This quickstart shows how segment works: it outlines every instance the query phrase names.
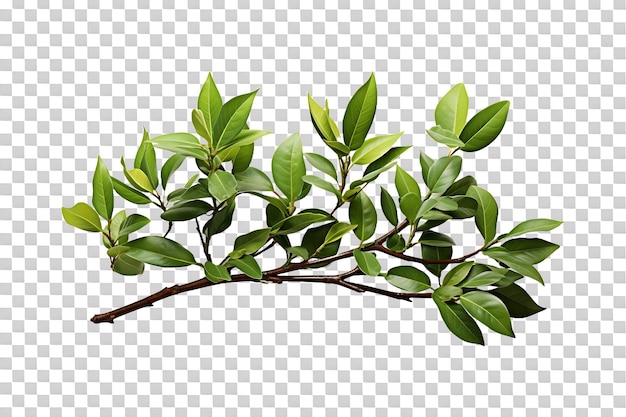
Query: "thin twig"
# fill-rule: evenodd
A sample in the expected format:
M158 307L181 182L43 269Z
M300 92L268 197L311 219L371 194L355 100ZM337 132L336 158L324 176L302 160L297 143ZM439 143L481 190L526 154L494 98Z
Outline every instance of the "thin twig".
M208 262L211 262L212 260L208 250L208 236L206 240L203 238L203 234L197 217L195 218L196 228L196 229L200 238L202 245L204 253Z

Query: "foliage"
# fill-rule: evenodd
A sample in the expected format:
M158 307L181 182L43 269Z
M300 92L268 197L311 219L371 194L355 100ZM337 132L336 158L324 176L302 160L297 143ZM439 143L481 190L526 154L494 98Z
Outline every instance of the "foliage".
M146 130L131 166L121 157L124 179L113 178L99 156L93 177L92 205L82 202L62 210L64 220L72 226L101 235L114 272L124 275L142 274L146 264L167 267L198 267L206 278L181 286L171 287L131 305L94 317L93 321L108 321L178 292L229 282L254 281L281 283L303 281L333 283L360 292L370 292L401 299L433 298L447 327L459 338L472 343L485 343L477 321L497 332L514 338L511 318L527 317L543 310L517 282L525 276L544 284L540 272L534 267L555 252L559 245L536 238L518 238L528 233L551 231L562 222L549 219L528 219L498 237L498 205L496 199L469 174L459 179L463 161L456 151L475 152L493 143L504 127L509 109L509 101L494 102L467 121L469 100L464 84L456 84L439 102L434 113L436 125L426 131L428 136L449 148L448 156L434 159L420 151L418 179L397 165L399 157L411 146L397 146L404 133L371 135L377 104L377 89L374 74L355 93L347 105L340 130L331 113L327 99L322 106L309 94L308 103L313 127L335 160L320 154L304 152L300 134L292 134L278 144L271 161L271 174L250 166L256 141L271 132L249 128L248 118L258 90L224 101L210 73L190 114L196 133L182 132L151 136ZM218 262L211 257L211 237L228 230L233 221L238 197L244 193L266 205L266 227L239 235L225 258ZM472 253L453 258L456 242L436 228L448 221L472 218L485 243ZM161 217L168 225L166 234L130 238L151 222L147 217L114 210L114 194L136 205L153 204L162 211ZM175 222L195 221L205 259L200 261L183 245L167 237ZM288 272L309 268L319 268L343 258L354 258L355 268L340 275L297 276ZM337 198L334 208L304 208L302 202L313 186ZM261 270L261 254L276 244L285 250L284 266L268 271ZM199 168L184 186L170 191L168 187L176 170L189 159ZM395 191L380 187L380 195L374 199L375 187L365 188L382 173L395 168ZM348 279L359 274L383 278L393 289L376 288ZM383 271L377 254L401 258L406 264ZM392 228L383 236L374 236L381 211ZM353 233L360 245L340 253L341 242ZM172 154L160 167L157 161L155 147ZM347 205L349 222L339 222L337 211ZM479 263L468 259L481 253L496 263ZM351 181L350 171L362 165L363 173ZM440 283L434 289L429 273ZM419 246L420 257L413 256Z

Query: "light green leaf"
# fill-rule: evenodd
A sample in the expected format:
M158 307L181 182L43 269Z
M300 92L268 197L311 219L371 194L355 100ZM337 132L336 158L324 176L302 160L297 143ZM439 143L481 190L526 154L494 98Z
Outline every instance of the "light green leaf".
M194 183L199 176L199 174L195 174L187 181L183 188L190 188ZM208 179L207 181L207 189L208 187Z
M535 219L529 220L522 222L517 225L509 232L499 237L498 240L512 237L517 236L528 233L534 232L549 231L561 225L564 222L560 221L540 218L541 219Z
M134 167L142 170L147 176L153 189L157 189L159 182L156 161L156 155L154 147L150 141L149 133L144 129L144 136L141 144L137 155L134 162Z
M238 147L237 153L232 162L232 173L237 174L246 170L250 165L253 156L254 150L254 143L247 145Z
M261 279L263 274L261 269L255 258L250 255L245 255L238 259L231 259L227 262L228 266L232 266L238 268L241 272L250 277L254 279Z
M113 187L117 194L126 200L136 204L148 204L152 201L141 192L134 189L123 183L115 178L111 177Z
M419 209L416 215L418 219L423 217L431 210L437 205L438 201L436 198L431 198L424 201L419 208Z
M150 223L150 219L142 215L138 214L132 214L124 219L120 227L119 236L123 236L128 235L133 232L138 231L146 225Z
M212 127L216 121L222 106L222 98L215 84L211 73L209 73L198 97L197 107L203 112L209 137L212 137Z
M294 133L281 143L276 149L272 158L272 173L274 181L290 202L294 202L302 190L304 183L302 178L306 173L302 149L302 143L299 133Z
M237 181L234 176L230 172L218 170L211 175L208 180L208 189L211 195L220 202L227 200L237 192Z
M436 202L435 208L439 210L446 211L453 211L458 209L459 207L457 201L449 197L439 196L441 197L435 197L434 199Z
M131 184L144 191L148 191L149 192L154 190L153 186L149 179L144 172L140 169L132 169L125 172L127 178Z
M317 252L314 258L323 258L337 254L341 244L341 236L326 245L325 240L330 230L336 223L328 223L324 225L307 229L302 239L301 244L307 251L309 258L316 250ZM319 267L327 265L328 264L320 264ZM349 233L350 229L345 233Z
M324 240L324 246L325 246L340 239L351 231L355 229L358 225L339 222L332 225L332 226L328 231Z
M335 138L338 138L340 135L340 133L336 123L332 118L330 114L329 104L328 103L328 99L326 99L325 102L325 109L327 116L328 121L331 128L333 132Z
M346 109L343 121L343 126L344 142L352 151L360 148L370 128L374 118L377 102L377 91L375 78L373 72L367 82L357 90L349 102Z
M337 137L333 128L331 125L331 119L328 113L312 98L310 94L307 94L308 103L312 122L316 130L325 143L330 146L331 143L336 142ZM349 153L350 149L344 145L344 148L347 149L347 153Z
M385 276L385 279L393 286L406 291L418 293L430 288L431 288L430 278L422 271L412 266L400 266L390 269Z
M348 155L350 153L350 149L347 146L340 142L336 141L325 141L325 144L331 148L337 155L342 156Z
M417 223L417 214L421 206L422 202L420 196L412 192L410 192L401 197L400 206L401 212L405 215L411 225Z
M377 276L381 270L381 266L374 253L368 252L363 252L358 249L354 249L353 253L358 266L361 271L370 276Z
M211 143L211 134L209 130L208 125L205 119L204 114L201 110L197 109L192 109L192 123L197 133L202 137L208 141L208 143Z
M461 82L452 87L441 99L435 109L435 120L438 125L458 135L463 129L467 117L469 101L465 87Z
M460 297L463 293L462 289L454 286L448 285L444 285L446 286L441 286L436 289L433 293L433 299L435 299L443 302L452 300L457 297Z
M395 178L395 185L398 192L400 198L409 193L414 193L418 195L421 200L421 192L419 187L417 183L414 178L403 169L399 165L396 169Z
M354 164L361 165L372 163L384 155L403 134L405 132L399 132L399 133L375 137L365 140L362 144L356 151L353 156L352 161Z
M370 238L374 233L376 228L377 218L376 210L371 200L364 192L360 192L350 203L349 214L350 223L358 226L354 230L355 234L360 240L362 242Z
M271 228L262 228L237 237L234 244L234 250L228 255L232 259L236 259L241 257L244 255L252 254L261 248L269 239Z
M473 276L462 282L459 286L465 288L473 288L477 287L482 286L492 285L500 281L505 275L503 273L495 271L485 271Z
M499 298L505 305L511 317L518 318L523 318L528 317L544 310L544 308L536 304L527 292L514 283L505 287L502 287L491 290L488 292Z
M385 188L381 186L381 203L382 209L384 214L387 219L392 225L397 226L398 222L397 208L393 198Z
M213 133L212 137L213 145L213 149L220 150L233 141L246 125L247 120L255 97L258 91L258 89L249 93L237 96L224 103L220 110L219 114L213 126Z
M305 153L304 155L308 162L314 167L324 173L328 175L336 181L337 181L337 169L333 163L323 156L318 154L312 153Z
M93 178L93 193L92 204L98 214L106 220L111 219L113 208L113 192L112 181L108 170L106 166L102 161L99 155Z
M246 146L252 144L261 137L271 134L271 132L262 130L256 130L244 129L232 140L224 145L220 148L221 150L230 149L234 147L241 147ZM226 161L226 159L223 160Z
M341 199L341 195L338 189L334 187L331 183L313 175L306 175L302 177L304 182L315 186L319 188L330 192L335 195L339 199Z
M443 286L454 286L458 284L464 280L469 273L471 269L475 262L467 261L469 262L464 262L457 265L448 272L445 276L442 283Z
M112 270L122 275L127 276L132 276L139 275L143 273L146 265L142 262L132 258L125 253L123 253L115 258ZM117 248L122 248L118 246Z
M126 218L126 214L125 210L120 210L112 219L110 223L109 229L109 233L112 241L116 241L120 235L120 229L122 224Z
M477 200L477 207L475 217L475 222L485 241L485 242L489 242L495 237L498 215L498 208L497 203L493 196L486 190L477 186L470 186L467 191L466 195Z
M420 151L420 165L422 172L422 177L425 183L427 183L427 181L430 169L434 162L434 160L428 156L422 151Z
M373 162L366 167L364 174L367 175L374 171L376 171L383 167L388 165L393 162L408 149L412 148L412 146L402 146L400 147L393 147L383 155Z
M396 161L370 172L359 179L351 183L349 189L352 190L356 189L360 185L368 183L374 180L382 173L390 169L396 165Z
M185 201L165 211L161 215L161 219L168 221L187 221L198 217L210 211L213 207L204 201L200 200L193 200L189 201Z
M433 194L439 194L444 192L453 184L460 172L463 159L458 156L447 156L439 159L430 167L426 183Z
M491 105L477 113L464 127L459 137L465 144L461 149L466 152L473 152L481 149L487 146L496 139L502 130L506 121L510 104L509 101L501 101Z
M275 234L280 235L285 235L297 232L313 224L327 221L334 220L327 212L302 212L283 219L271 227Z
M435 141L439 143L443 144L451 148L461 147L465 144L458 137L455 133L440 126L433 126L430 130L426 130L427 134Z
M203 160L208 159L208 154L207 150L202 148L197 138L193 134L178 132L180 133L171 133L158 136L151 139L151 142L158 148L179 154Z
M491 293L480 291L472 291L462 295L460 298L461 305L475 318L493 330L497 332L511 337L515 337L512 328L510 315L504 303L497 297Z
M111 257L116 257L124 253L128 252L129 248L124 246L116 246L109 248L107 251L107 255Z
M130 249L125 254L135 259L153 265L164 267L172 267L187 266L197 263L192 253L175 241L159 236L147 236L123 244Z
M444 302L434 297L434 300L446 325L451 332L462 340L472 343L484 345L484 340L481 332L477 324L465 310L462 306L454 302Z
M292 247L288 247L287 252L293 255L301 258L304 260L308 259L309 255L308 249L303 246L296 246Z
M185 160L187 158L183 155L178 154L174 154L165 162L161 170L161 176L162 186L164 190L171 176L182 164Z
M506 248L510 254L515 256L518 259L529 264L538 264L547 258L555 251L559 248L559 245L538 238L532 239L528 239L520 238L516 239L510 240L502 244L502 247Z
M253 167L249 167L241 172L235 173L235 178L237 182L237 189L239 192L258 191L267 191L271 192L275 190L269 177L262 171Z
M206 278L210 280L211 282L216 283L223 281L231 281L232 279L226 267L221 265L216 265L211 262L206 261L204 265L204 269Z
M509 253L506 248L500 247L493 247L483 251L484 254L498 261L503 263L515 271L523 275L534 279L543 285L545 284L539 272L530 264L519 258L514 254Z
M102 231L101 222L97 212L92 207L85 203L80 202L71 208L62 207L62 214L65 222L74 227L90 232L97 232Z

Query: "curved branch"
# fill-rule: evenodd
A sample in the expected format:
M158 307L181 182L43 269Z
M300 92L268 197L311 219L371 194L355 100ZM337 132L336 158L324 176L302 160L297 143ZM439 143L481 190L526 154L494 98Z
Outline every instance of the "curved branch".
M487 247L484 246L470 253L458 258L433 260L425 259L404 254L406 253L393 251L386 247L380 244L370 246L363 250L378 251L384 253L397 258L401 259L426 265L431 264L445 264L460 263L477 254Z

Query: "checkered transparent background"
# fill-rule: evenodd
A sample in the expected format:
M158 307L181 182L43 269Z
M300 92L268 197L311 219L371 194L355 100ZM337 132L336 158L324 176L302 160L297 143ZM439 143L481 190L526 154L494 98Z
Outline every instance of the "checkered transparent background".
M626 411L626 164L626 9L624 0L583 2L492 1L388 2L310 2L262 1L16 1L0 4L0 319L0 416L109 416L114 415L191 416L319 416L621 416ZM251 126L276 132L262 140L255 164L267 170L275 144L292 132L301 131L307 150L326 152L310 125L305 96L309 91L319 100L327 96L335 117L342 115L351 93L374 71L380 88L375 133L406 131L401 143L417 145L413 152L404 155L400 164L420 176L414 160L422 149L435 158L445 153L422 133L432 124L436 101L454 83L465 82L473 111L501 99L511 99L510 119L500 139L488 149L464 156L463 173L472 175L495 195L501 208L501 231L526 218L549 217L564 220L564 226L545 236L563 247L539 267L548 285L542 287L529 282L525 287L548 310L528 319L514 320L515 340L486 332L486 348L462 343L447 331L430 299L410 303L319 285L225 285L171 298L119 320L114 325L89 323L92 314L118 307L170 285L199 278L198 271L150 269L138 279L112 275L97 236L64 225L59 208L90 199L90 181L98 153L120 179L119 156L133 157L143 125L153 134L191 130L190 115L202 82L210 70L227 98L262 86L251 115ZM236 222L222 243L263 223L258 200L241 199ZM459 243L455 255L472 250L479 240L472 222L457 222L448 230ZM192 225L176 225L174 238L199 250ZM329 197L316 191L308 203L319 208L333 203ZM151 233L163 232L157 211L138 209L153 218ZM191 163L174 176L182 184L194 169ZM135 210L117 197L115 206Z

